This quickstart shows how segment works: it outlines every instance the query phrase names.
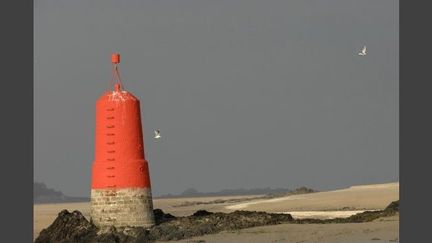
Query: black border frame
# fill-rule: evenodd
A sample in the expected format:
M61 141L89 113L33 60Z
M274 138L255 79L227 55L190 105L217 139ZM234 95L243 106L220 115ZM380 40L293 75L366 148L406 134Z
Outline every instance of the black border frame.
M431 155L432 147L432 116L430 107L432 103L430 74L431 64L430 58L432 41L430 28L431 18L429 1L412 1L406 0L399 2L400 14L400 95L400 140L399 144L400 158L399 162L400 170L400 242L431 242L430 235L432 214L430 208L432 199L430 191L431 179L431 165L432 159Z
M0 170L0 183L2 189L1 200L1 222L5 224L1 228L2 236L1 242L33 242L33 135L33 18L33 1L4 1L2 5L0 17L1 29L1 56L0 60L2 73L1 118L1 146L2 166Z

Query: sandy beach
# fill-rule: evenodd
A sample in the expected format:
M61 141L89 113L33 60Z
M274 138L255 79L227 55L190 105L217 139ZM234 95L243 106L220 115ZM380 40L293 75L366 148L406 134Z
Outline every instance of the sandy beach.
M399 183L388 183L386 184L353 186L345 189L290 196L278 198L254 200L238 203L208 203L216 200L239 199L249 199L257 196L249 196L206 197L184 198L154 199L154 208L159 208L168 213L178 216L190 215L196 211L202 209L215 212L229 212L237 210L262 211L284 213L289 213L295 218L324 218L347 217L353 214L367 210L379 210L384 208L391 202L399 199ZM371 238L378 238L386 241L397 240L399 229L399 216L388 218L382 218L373 222L356 224L341 224L319 225L312 224L298 225L289 224L251 228L233 232L225 232L214 235L209 235L179 242L198 242L203 239L207 242L370 242L380 242ZM82 203L40 204L34 205L34 237L35 239L41 230L49 226L55 219L61 210L66 209L70 211L77 210L81 211L85 217L89 220L90 202ZM208 204L189 205L191 202L205 202ZM188 202L187 206L181 206Z
M399 216L392 216L394 217L383 218L372 222L352 224L328 224L324 225L316 224L299 225L295 224L284 224L272 226L267 226L251 228L237 231L225 232L213 235L209 235L177 241L184 243L216 243L220 242L233 243L238 243L247 242L251 243L274 242L301 243L348 243L385 242L399 242ZM157 241L161 243L165 241Z

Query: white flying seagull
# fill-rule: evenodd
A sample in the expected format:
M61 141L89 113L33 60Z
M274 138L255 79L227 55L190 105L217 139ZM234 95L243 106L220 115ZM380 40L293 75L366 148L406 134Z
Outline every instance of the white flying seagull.
M154 136L155 139L157 139L161 137L160 135L160 131L158 130L154 130L155 135Z
M363 56L367 55L367 49L365 45L362 50L360 50L362 51L358 53L358 55Z

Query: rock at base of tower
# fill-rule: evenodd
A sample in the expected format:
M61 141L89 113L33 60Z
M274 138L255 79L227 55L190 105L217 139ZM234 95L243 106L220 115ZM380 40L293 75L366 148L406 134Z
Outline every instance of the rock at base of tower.
M118 227L152 227L155 223L153 209L151 190L150 188L126 188L122 189L91 189L91 211L90 213L92 222L100 228L113 226Z

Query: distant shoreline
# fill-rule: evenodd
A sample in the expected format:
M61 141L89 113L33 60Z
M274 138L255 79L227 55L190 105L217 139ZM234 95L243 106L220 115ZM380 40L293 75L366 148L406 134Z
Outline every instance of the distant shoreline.
M165 199L168 198L177 198L200 197L209 197L232 196L252 196L261 195L278 196L292 194L299 194L316 192L318 191L304 186L293 190L286 188L272 188L268 187L268 188L238 189L226 189L216 192L198 192L195 188L190 188L179 194L167 194L154 197L155 198Z
M90 202L90 198L82 197L68 197L64 199L50 199L44 200L38 199L38 200L33 202L34 205L45 204L53 204L70 203L86 202Z

